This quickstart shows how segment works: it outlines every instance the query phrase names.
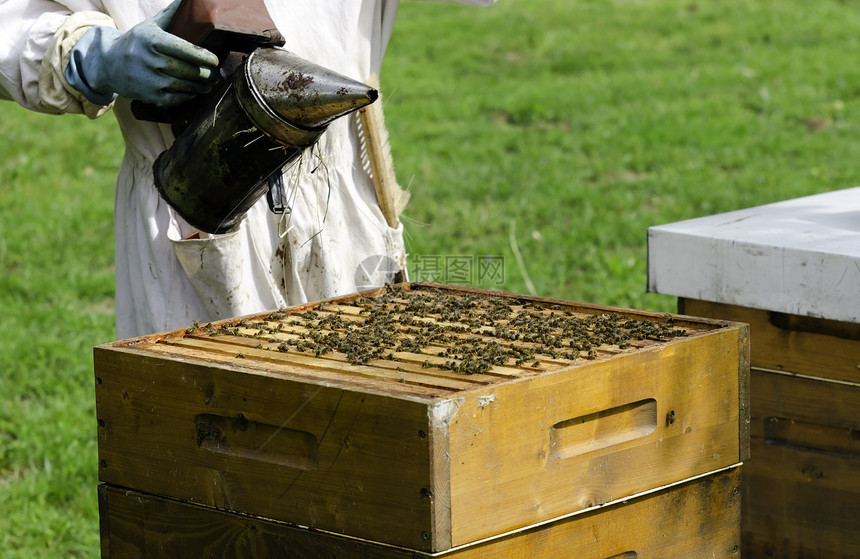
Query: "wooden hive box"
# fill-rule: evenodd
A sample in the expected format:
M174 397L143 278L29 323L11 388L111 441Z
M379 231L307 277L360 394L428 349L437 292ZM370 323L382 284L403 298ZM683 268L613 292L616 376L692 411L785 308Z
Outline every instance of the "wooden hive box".
M427 284L408 284L366 296L355 296L98 346L95 350L96 397L99 428L100 479L111 486L427 552L440 552L724 468L742 461L748 450L746 391L749 346L747 325Z
M681 298L679 306L697 315L744 321L750 324L751 338L751 458L744 466L743 542L747 557L821 558L828 559L860 557L860 369L860 325Z
M860 204L860 188L851 188L652 228L649 232L649 290L679 297L679 311L705 317L741 321L750 324L750 379L751 456L743 468L743 549L745 558L804 558L831 559L860 557L860 318L860 229L856 209Z
M439 553L422 552L303 528L258 517L224 512L216 509L103 485L99 489L100 507L104 521L103 557L182 559L189 557L217 557L223 559L332 559L423 559L431 557L449 559L516 559L545 558L614 559L693 558L738 559L740 546L740 465L627 499L577 513Z

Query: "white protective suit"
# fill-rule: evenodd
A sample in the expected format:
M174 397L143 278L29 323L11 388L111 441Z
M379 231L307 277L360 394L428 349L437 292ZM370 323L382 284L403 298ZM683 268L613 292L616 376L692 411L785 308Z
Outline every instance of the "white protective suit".
M153 160L174 141L169 126L135 120L130 110L130 100L120 97L112 106L127 144L117 183L115 203L117 335L124 338L184 327L194 322L239 316L356 291L356 271L363 261L378 262L383 255L405 265L402 227L389 228L379 207L371 177L360 163L359 124L355 114L333 121L310 157L307 153L297 180L297 165L284 176L286 185L297 185L288 222L269 212L265 198L252 208L235 234L189 239L196 232L161 199L154 186L152 172ZM109 25L124 31L166 7L171 0L0 0L0 98L12 99L26 108L49 113L84 113L93 119L110 108L93 105L67 83L64 76L71 47L92 25ZM286 40L285 49L361 82L379 73L398 7L398 0L265 0L270 14ZM490 5L496 0L452 0L463 4ZM318 165L317 152L325 165Z

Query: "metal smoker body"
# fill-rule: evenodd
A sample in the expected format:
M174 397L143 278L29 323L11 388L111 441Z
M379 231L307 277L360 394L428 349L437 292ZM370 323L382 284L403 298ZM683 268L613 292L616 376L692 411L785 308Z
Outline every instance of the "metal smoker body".
M242 2L238 0L187 0L176 14L171 32L214 51L219 57L224 81L216 90L169 111L155 111L146 106L133 107L138 118L171 122L177 140L158 157L153 168L156 186L160 194L189 224L209 233L223 233L235 230L247 210L268 192L270 209L282 212L285 206L280 171L318 140L330 122L375 101L378 95L377 90L276 47L284 44L262 2ZM211 21L231 16L225 5L242 18L241 23L259 28L250 31Z

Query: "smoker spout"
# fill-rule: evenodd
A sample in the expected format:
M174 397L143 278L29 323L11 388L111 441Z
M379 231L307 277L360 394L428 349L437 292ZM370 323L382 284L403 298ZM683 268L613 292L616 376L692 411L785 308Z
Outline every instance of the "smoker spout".
M267 48L255 51L249 59L247 65L248 78L258 96L269 109L293 126L309 130L319 129L337 118L368 105L378 99L378 91L362 83L332 71L281 49Z

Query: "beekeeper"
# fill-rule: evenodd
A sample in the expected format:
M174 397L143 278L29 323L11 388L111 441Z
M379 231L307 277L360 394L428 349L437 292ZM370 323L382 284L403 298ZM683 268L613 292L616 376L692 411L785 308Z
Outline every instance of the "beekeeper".
M356 291L356 278L380 262L405 263L402 226L389 227L379 207L371 178L361 163L358 120L355 115L333 122L309 157L323 159L287 170L284 181L296 189L287 218L270 213L264 198L252 208L235 233L211 236L197 231L182 220L159 196L153 183L152 162L174 141L169 125L138 121L130 111L131 100L138 99L167 107L210 89L216 76L216 55L162 31L179 5L168 0L0 0L0 98L12 99L24 107L46 113L82 113L93 119L113 108L126 143L115 195L116 330L120 339L177 328L199 321L238 316ZM398 7L398 0L266 0L269 13L286 40L286 50L361 82L379 71ZM452 0L463 4L488 5L496 0Z

